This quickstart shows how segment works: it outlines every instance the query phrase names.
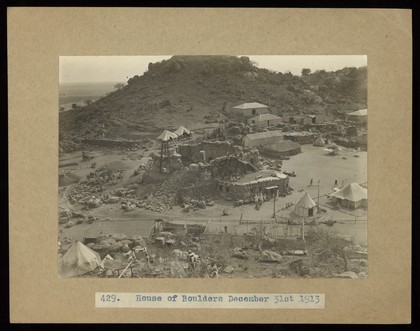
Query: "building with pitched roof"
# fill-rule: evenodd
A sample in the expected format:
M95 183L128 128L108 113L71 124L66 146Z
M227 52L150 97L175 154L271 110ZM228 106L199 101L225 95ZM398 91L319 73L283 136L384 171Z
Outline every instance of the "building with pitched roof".
M250 134L246 135L243 139L243 145L246 147L251 147L262 146L278 142L283 140L284 135L282 131L278 130L273 131L263 132L262 132Z
M246 118L261 114L264 114L269 112L269 107L266 105L261 104L257 102L252 102L250 103L246 103L236 106L232 108L233 113L238 116L246 117Z
M248 119L247 122L249 125L253 125L258 128L265 128L269 126L274 126L278 124L282 123L282 121L281 117L268 113L264 113L266 114L260 114L256 116L254 116Z

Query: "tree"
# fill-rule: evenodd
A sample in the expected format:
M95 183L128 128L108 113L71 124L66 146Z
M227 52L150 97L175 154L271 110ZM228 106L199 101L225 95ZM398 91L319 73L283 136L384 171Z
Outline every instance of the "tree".
M91 99L87 99L83 102L85 102L85 104L89 105L93 102L92 101Z
M302 71L302 76L308 76L311 72L312 71L308 68L303 68Z
M72 109L77 109L78 107L79 106L75 103L72 104Z

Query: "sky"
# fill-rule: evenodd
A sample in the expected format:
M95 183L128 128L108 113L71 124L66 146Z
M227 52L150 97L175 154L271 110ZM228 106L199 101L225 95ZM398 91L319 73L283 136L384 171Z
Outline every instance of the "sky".
M172 56L60 56L59 65L59 83L80 82L125 82L130 78L136 75L141 75L146 71L150 62L155 63L169 58ZM301 75L302 68L309 68L313 72L317 70L335 71L347 67L359 67L367 65L367 56L363 55L291 55L251 56L245 55L257 63L257 67L285 73L289 71L295 75Z

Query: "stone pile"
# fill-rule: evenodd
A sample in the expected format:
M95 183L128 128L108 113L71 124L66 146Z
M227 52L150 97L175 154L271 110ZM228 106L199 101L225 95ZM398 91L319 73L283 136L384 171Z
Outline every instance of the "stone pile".
M122 180L124 169L114 169L110 170L103 166L88 175L86 179L76 184L73 189L68 195L69 201L73 204L80 204L87 203L87 207L91 208L95 208L100 205L97 200L98 198L101 199L101 192L103 192L105 186L110 186L118 184ZM92 200L92 196L94 196L96 200Z

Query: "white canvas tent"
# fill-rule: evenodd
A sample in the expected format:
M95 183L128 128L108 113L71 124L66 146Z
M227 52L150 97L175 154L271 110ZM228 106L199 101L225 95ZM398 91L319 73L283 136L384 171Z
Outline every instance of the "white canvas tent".
M190 135L191 133L191 131L187 129L183 126L182 125L174 132L177 136L181 136L185 134L186 135Z
M176 139L178 136L176 134L169 131L165 129L161 135L157 137L157 140L162 140L160 141L166 142L172 139Z
M59 272L61 276L66 277L72 277L82 275L94 270L101 265L100 255L79 241L75 241L65 255L60 258L59 263Z
M351 183L342 189L338 191L331 194L330 195L334 200L338 202L343 206L349 208L358 208L362 206L367 206L367 190L362 187L357 183Z
M318 211L318 209L316 204L307 192L306 192L295 206L294 213L299 216L302 217L310 217L315 215Z

